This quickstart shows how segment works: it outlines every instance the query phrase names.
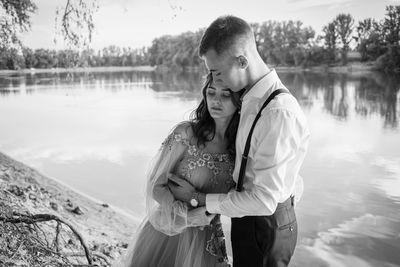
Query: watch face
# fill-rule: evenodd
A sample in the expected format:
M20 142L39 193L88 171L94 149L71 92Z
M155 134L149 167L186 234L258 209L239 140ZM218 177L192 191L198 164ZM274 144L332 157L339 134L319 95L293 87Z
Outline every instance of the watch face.
M193 199L190 200L190 203L192 207L197 207L198 205L198 201L197 200L193 198Z

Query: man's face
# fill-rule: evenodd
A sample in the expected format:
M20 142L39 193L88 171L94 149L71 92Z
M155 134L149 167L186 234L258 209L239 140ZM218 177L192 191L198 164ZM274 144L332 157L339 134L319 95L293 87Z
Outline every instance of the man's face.
M229 55L229 53L224 53L220 55L217 54L214 49L210 49L203 57L207 68L212 74L214 83L222 87L229 88L233 91L236 92L244 88L245 87L244 76L244 70L239 66L237 58L233 56Z

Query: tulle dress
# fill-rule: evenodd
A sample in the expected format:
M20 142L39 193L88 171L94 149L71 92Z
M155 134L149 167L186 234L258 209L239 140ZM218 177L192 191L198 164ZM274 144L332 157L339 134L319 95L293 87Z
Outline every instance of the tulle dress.
M192 136L189 123L184 123L177 126L162 144L148 175L147 192L147 215L136 234L135 241L129 246L127 255L115 266L136 267L197 267L228 266L224 237L219 214L209 223L204 213L190 207L185 203L175 200L173 196L166 185L167 181L166 173L171 172L183 177L203 193L226 193L235 185L232 176L234 165L233 157L226 153L211 153L196 146L196 142Z

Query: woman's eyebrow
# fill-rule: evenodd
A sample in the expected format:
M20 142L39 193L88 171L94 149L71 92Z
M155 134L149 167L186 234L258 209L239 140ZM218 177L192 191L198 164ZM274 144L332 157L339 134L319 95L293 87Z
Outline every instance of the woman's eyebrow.
M211 89L216 90L216 88L210 85L208 88Z

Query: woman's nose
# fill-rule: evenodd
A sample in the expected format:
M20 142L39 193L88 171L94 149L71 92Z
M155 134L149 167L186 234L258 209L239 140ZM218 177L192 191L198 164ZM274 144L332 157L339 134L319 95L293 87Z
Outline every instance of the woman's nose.
M221 102L221 96L217 95L216 95L213 100L214 102L220 104Z

